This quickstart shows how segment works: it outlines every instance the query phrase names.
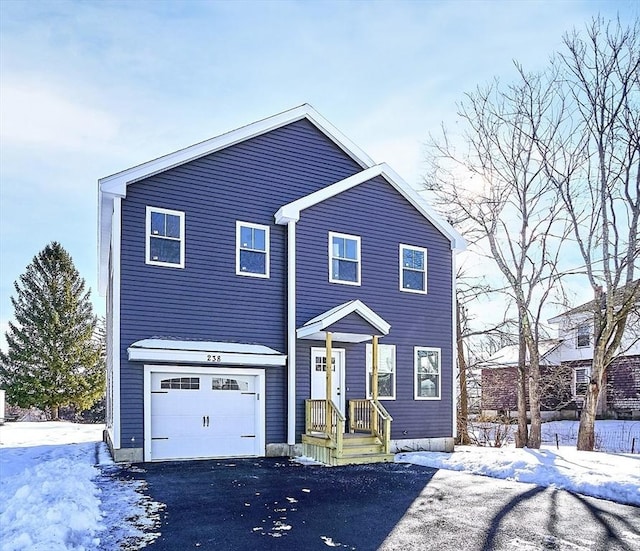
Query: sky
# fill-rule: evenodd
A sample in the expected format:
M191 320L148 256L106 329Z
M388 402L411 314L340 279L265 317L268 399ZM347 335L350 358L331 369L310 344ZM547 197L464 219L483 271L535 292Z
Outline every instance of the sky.
M96 313L104 315L104 299L97 294L97 179L307 102L378 162L388 162L408 183L419 186L424 169L424 145L430 133L456 124L456 105L466 93L496 77L508 82L514 75L514 59L530 70L542 69L561 44L563 33L581 27L597 15L629 21L640 13L640 4L634 0L498 1L276 1L72 1L0 0L0 334L0 348L12 311L13 283L40 250L55 239L67 249L91 290Z
M78 549L140 549L160 536L162 506L146 495L141 481L126 477L109 476L116 469L101 438L102 425L81 425L64 422L17 422L0 426L0 469L3 475L0 481L0 536L4 551L31 549L63 550ZM640 505L640 474L637 455L596 452L580 452L575 449L577 422L564 421L543 424L544 441L557 439L564 444L558 447L545 445L540 450L518 449L512 446L500 447L457 446L455 453L417 452L397 454L395 460L440 469L469 472L495 478L564 489L576 493L632 505ZM607 441L606 435L624 435L625 444L640 437L640 422L596 421L597 440ZM492 500L501 487L496 485L474 486L474 492L488 492L485 499ZM630 524L626 533L618 535L623 541L634 541L638 536ZM566 548L564 544L552 548Z

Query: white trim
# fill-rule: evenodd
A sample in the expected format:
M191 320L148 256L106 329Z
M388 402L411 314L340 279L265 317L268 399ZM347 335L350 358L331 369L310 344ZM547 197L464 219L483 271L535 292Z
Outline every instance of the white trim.
M428 284L427 280L428 266L427 262L428 258L428 252L426 248L402 243L399 243L399 289L403 292L419 294L427 294L428 290ZM424 289L412 289L403 287L403 272L405 268L411 271L420 272L412 268L406 268L403 264L403 252L405 249L417 252L422 252L424 255L424 268L422 272L424 275Z
M360 236L330 231L328 233L328 272L329 282L344 285L361 286L361 240ZM335 279L332 274L332 265L334 260L332 242L334 237L347 240L352 240L356 242L357 250L356 260L354 262L350 259L335 257L335 259L353 262L357 264L357 281L350 281Z
M270 278L270 226L237 220L236 223L236 275L260 278ZM262 230L265 231L265 250L261 251L257 249L251 249L247 248L241 249L265 254L265 273L259 273L242 271L240 265L241 237L241 228L243 227Z
M438 401L442 400L442 352L441 348L436 347L414 346L414 372L413 376L414 382L413 384L414 388L414 400L427 401ZM438 367L439 371L438 380L438 395L435 397L418 396L418 386L417 382L418 368L418 351L425 351L430 352L437 351L439 363Z
M393 365L393 392L392 396L382 396L379 394L378 399L382 401L391 401L396 400L397 374L397 365L396 344L378 344L379 352L379 360L380 356L381 348L388 347L392 349ZM366 344L365 361L366 366L365 373L365 379L366 396L369 400L371 397L370 381L369 374L372 373L372 344Z
M100 188L103 193L126 195L126 186L140 180L170 169L233 145L247 140L300 120L307 119L364 168L375 165L374 161L362 150L321 115L310 104L304 104L297 107L249 124L223 134L106 177L99 180Z
M175 268L184 268L185 264L185 250L186 246L185 223L185 212L151 206L146 206L145 239L145 264L150 265ZM153 260L150 257L150 241L153 236L151 232L151 215L153 212L167 215L178 216L180 223L180 235L179 239L160 236L161 238L180 242L180 259L179 263L175 263Z
M457 438L458 429L457 422L458 411L457 406L459 368L457 358L457 317L458 313L457 304L457 272L456 253L452 250L451 260L452 300L451 298L452 310L452 365L451 369L452 373L452 386L451 390L452 406L452 434L454 438Z
M99 220L98 249L99 267L99 289L102 296L108 279L108 269L104 266L108 259L108 241L111 230L110 214L114 197L126 197L127 186L143 179L165 171L180 165L300 120L305 119L309 121L363 168L375 165L374 161L362 150L342 133L311 106L306 103L302 105L202 142L117 173L98 180L99 188L98 214Z
M113 202L111 248L111 256L113 273L112 290L112 362L113 370L112 375L113 397L113 426L112 443L115 449L119 449L121 445L121 359L120 326L121 306L120 302L121 290L121 239L122 211L121 198L115 198Z
M356 186L364 183L377 176L382 176L449 240L452 248L460 252L466 248L465 240L452 226L438 215L413 188L385 163L370 167L358 173L299 199L284 205L275 213L275 220L277 224L285 224L290 220L299 221L301 211L326 200Z
M234 375L252 375L258 377L259 408L260 424L259 429L258 448L264 456L265 455L266 445L266 410L265 406L266 400L265 370L259 369L217 368L174 365L144 365L144 396L143 400L144 404L144 461L152 461L151 452L151 377L152 373L183 373Z
M296 331L298 338L302 339L307 338L323 330L352 313L356 313L383 335L387 335L390 331L391 325L363 303L359 300L353 300L337 306L311 319ZM370 334L367 338L371 338Z
M289 446L295 446L296 442L296 332L296 222L292 220L287 224L288 235L287 240L288 249L287 252L287 352L288 356L287 367L287 442Z
M224 348L224 343L201 341L175 341L175 346L153 345L153 339L134 342L127 350L129 361L173 362L183 364L206 364L214 366L222 365L265 366L286 366L286 356L266 347L259 347L259 351L255 350L255 345L234 345L240 347L245 346L245 351Z

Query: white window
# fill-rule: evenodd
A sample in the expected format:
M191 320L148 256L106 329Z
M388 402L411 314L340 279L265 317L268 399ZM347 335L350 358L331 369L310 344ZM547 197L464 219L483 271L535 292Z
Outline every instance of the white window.
M395 399L396 385L396 345L378 345L378 397L381 399ZM371 399L372 373L372 344L366 344L366 364L367 370L366 389L367 397Z
M360 255L360 237L352 235L329 232L329 281L333 283L337 283L353 285L360 285L361 268Z
M183 212L147 206L146 211L146 263L153 265L184 268L185 248L185 216Z
M441 350L438 348L420 347L414 347L414 354L415 361L414 368L415 400L437 400L441 399Z
M588 368L574 368L574 396L585 396L588 387L589 381L589 372Z
M236 221L236 274L254 277L269 278L269 226Z
M427 249L404 244L400 244L399 262L400 264L400 290L407 292L426 294L427 290Z
M576 348L583 348L591 346L591 326L588 324L579 326L577 329L576 342Z

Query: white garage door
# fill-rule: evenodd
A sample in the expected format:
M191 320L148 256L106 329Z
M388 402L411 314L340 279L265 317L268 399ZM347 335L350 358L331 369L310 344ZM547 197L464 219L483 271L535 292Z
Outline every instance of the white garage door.
M150 391L150 459L155 460L250 456L261 455L261 414L258 376L253 374L219 373L151 372Z

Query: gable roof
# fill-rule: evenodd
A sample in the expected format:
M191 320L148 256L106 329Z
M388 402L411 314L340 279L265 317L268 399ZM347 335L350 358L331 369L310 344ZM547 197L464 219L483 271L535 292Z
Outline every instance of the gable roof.
M428 220L444 235L450 240L452 249L461 251L466 248L465 242L461 235L447 222L438 215L417 192L386 163L382 163L371 167L308 195L282 206L275 214L275 220L277 224L286 224L290 221L299 221L301 211L366 182L377 176L381 176L404 197Z
M479 364L479 368L495 368L514 367L518 365L519 357L519 344L507 345L496 352L487 359ZM540 356L540 361L541 365L555 365L560 362L555 360L552 353L557 350L562 341L561 339L551 339L539 341L538 349ZM527 350L526 361L529 362L529 354Z
M327 328L353 313L357 314L377 331L383 335L387 335L391 328L390 324L359 300L351 300L351 301L341 304L315 317L308 321L301 327L297 329L297 337L301 339L323 340ZM337 335L335 340L346 342L362 342L369 339L372 335L346 334L341 336Z
M306 119L338 146L357 163L364 168L372 167L376 163L361 149L314 109L311 105L306 103L294 108L174 152L98 180L99 188L98 215L99 223L98 246L98 274L100 295L105 293L108 280L108 270L109 250L112 227L113 202L116 197L125 197L128 185L236 144L258 136L300 120Z
M616 289L614 295L616 306L622 306L624 301L631 298L635 293L635 302L640 304L640 279L636 279ZM549 319L548 322L553 324L558 323L564 318L575 316L581 314L593 314L597 309L596 298L570 309ZM602 293L602 301L606 300L606 293Z

